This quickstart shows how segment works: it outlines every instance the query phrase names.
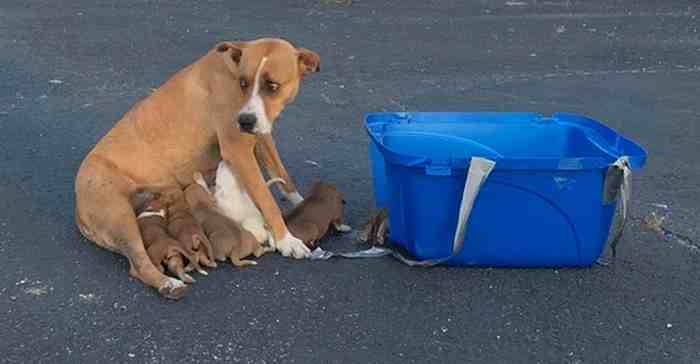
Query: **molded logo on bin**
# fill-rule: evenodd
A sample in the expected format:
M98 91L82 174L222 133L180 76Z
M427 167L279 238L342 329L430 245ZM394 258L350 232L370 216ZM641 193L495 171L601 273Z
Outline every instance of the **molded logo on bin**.
M575 170L582 169L583 167L581 160L574 158L564 158L566 159L561 159L559 162L558 169L563 170Z
M425 171L426 175L441 176L450 176L452 168L448 166L444 165L429 165L425 167Z
M558 190L562 191L569 190L573 189L575 182L576 184L576 179L571 178L563 176L554 176L553 179Z

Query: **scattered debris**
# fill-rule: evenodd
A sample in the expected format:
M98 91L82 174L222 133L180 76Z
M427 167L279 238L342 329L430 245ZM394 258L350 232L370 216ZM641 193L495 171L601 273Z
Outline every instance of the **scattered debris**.
M653 211L641 221L644 227L659 234L663 234L663 223L665 222L667 215L660 215L655 212L657 211Z
M670 214L669 207L667 204L655 203L651 205L657 208L657 210L653 210L646 216L642 219L641 223L642 227L647 229L657 234L667 240L673 241L695 253L700 252L700 247L689 237L675 232L664 226L667 221ZM664 210L659 212L658 209Z
M93 293L90 293L86 294L79 294L79 299L85 303L96 303L99 301L99 297L93 294Z
M56 79L52 79L48 81L51 84L62 84L63 82L62 80Z
M557 25L555 29L556 34L561 34L565 32L566 32L567 29L565 25Z
M46 286L39 286L37 287L32 287L25 289L25 293L36 296L40 296L48 294L48 287Z
M505 4L507 6L527 6L528 4L527 2L521 1L506 1Z
M319 163L315 161L311 160L305 160L305 163L308 164L319 167Z
M21 279L22 280L16 282L15 285L16 286L22 285L28 282L28 279L26 278L25 278Z
M671 328L674 326L670 323L667 323L666 326L666 328L670 329Z

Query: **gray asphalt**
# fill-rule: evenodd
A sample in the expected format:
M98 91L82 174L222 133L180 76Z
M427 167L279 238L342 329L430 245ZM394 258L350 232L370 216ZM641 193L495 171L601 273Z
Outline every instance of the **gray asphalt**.
M700 81L700 23L696 1L617 0L427 1L269 1L1 1L0 8L0 264L0 362L160 362L325 363L522 362L563 363L700 362L700 252L698 247L700 118L698 88ZM373 202L362 116L367 111L579 111L601 120L642 144L650 153L646 170L634 176L632 220L621 243L616 266L585 269L411 269L391 259L315 262L265 256L259 266L242 270L223 267L198 280L189 296L174 304L127 276L127 260L98 248L81 238L73 222L73 177L83 156L129 107L172 74L224 39L248 39L271 35L282 36L321 54L321 72L306 79L296 103L286 108L275 133L288 169L303 187L316 177L335 182L348 197L348 223L362 225ZM666 234L654 233L641 222L653 212L663 215ZM324 244L339 251L355 249L351 236L329 238Z

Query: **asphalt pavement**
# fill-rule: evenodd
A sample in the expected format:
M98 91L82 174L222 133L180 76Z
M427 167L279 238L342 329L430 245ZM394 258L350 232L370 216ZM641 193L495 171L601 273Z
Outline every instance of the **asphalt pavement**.
M430 1L332 1L29 1L3 0L0 4L0 310L0 363L93 363L230 362L253 363L538 363L700 363L700 219L700 101L700 21L697 1L615 0ZM644 146L650 156L645 170L633 176L632 219L621 242L615 266L584 269L531 269L409 268L389 258L360 260L298 261L270 255L261 258L259 266L238 270L226 265L201 278L182 302L168 302L127 275L127 261L84 240L75 227L73 181L79 163L92 146L134 103L220 40L264 37L281 36L321 54L321 72L305 79L298 99L282 113L275 134L288 169L303 188L317 177L335 183L346 194L348 223L357 228L365 221L373 202L362 115L371 111L493 111L580 112L599 119ZM328 238L323 245L338 250L356 250L352 235ZM663 218L661 234L644 223L653 213Z

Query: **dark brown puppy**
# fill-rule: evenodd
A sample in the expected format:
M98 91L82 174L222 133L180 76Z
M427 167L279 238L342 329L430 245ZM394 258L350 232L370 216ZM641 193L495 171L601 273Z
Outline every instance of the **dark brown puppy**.
M137 221L144 243L144 247L151 261L160 272L164 272L163 265L167 265L169 272L175 275L183 281L187 283L193 283L194 279L184 272L184 257L191 260L191 256L180 246L179 242L172 238L167 232L167 211L164 203L158 200L152 200L145 203L143 209L137 217Z
M290 231L295 236L302 240L307 247L314 248L317 246L318 242L327 232L331 225L338 231L343 232L347 232L351 230L350 226L343 224L343 209L345 202L341 193L337 191L336 187L332 184L321 182L316 182L312 186L302 203L287 213L284 218Z
M200 224L193 216L182 192L178 191L169 194L168 203L168 232L180 242L182 247L193 257L185 271L195 270L203 275L209 274L201 268L200 264L213 268L217 266L213 259L213 252L211 244L205 232Z
M239 267L258 264L254 261L242 259L252 255L258 257L265 253L266 249L260 244L250 232L241 228L234 222L217 212L215 208L215 200L201 174L195 173L193 179L196 183L189 185L185 190L185 198L195 218L202 226L212 245L214 259L224 261L229 258L232 264Z

